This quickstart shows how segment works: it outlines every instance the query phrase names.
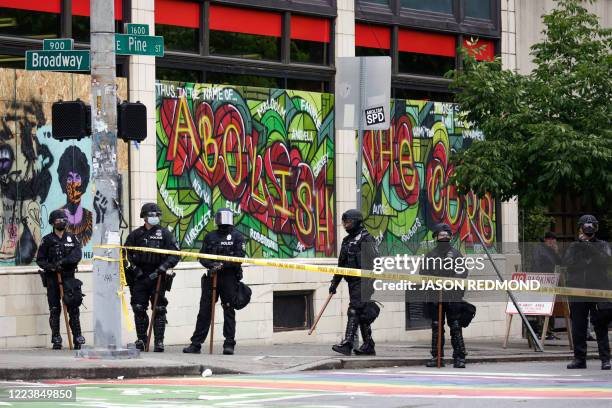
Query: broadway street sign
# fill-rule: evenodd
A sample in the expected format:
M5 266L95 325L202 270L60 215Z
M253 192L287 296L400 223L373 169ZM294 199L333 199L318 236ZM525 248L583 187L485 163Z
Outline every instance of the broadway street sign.
M35 50L31 51L26 51L26 70L55 71L90 71L90 52L86 50L64 50L60 51L42 50Z

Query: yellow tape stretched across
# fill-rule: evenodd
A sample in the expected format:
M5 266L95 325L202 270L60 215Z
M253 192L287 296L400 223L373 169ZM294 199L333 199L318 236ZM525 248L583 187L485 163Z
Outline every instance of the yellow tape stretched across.
M124 258L123 254L124 250L123 248L119 247L120 254L119 259L112 258L99 256L94 256L93 259L96 260L100 260L108 262L119 262L120 282L120 289L116 292L119 297L121 297L122 308L122 312L124 316L124 321L129 332L134 331L134 327L132 321L129 316L129 312L127 307L127 303L125 297L125 288L127 284L125 273Z
M285 269L300 270L319 273L332 274L393 281L409 281L419 283L426 281L473 281L477 282L480 280L474 279L450 278L442 278L439 276L417 275L394 273L376 273L372 271L361 270L343 267L305 264L283 261L255 258L246 258L220 255L197 253L186 251L180 251L151 248L114 245L98 245L93 248L131 250L189 257L220 261L244 263ZM569 287L541 287L538 289L521 289L521 291L530 291L548 294L583 297L612 299L612 290L596 289L589 289Z

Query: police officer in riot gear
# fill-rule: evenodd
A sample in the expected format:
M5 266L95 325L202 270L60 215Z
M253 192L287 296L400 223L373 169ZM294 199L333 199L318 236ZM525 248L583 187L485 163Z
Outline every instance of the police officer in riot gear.
M180 256L132 250L128 250L127 255L130 265L126 270L126 278L131 292L131 305L133 310L137 335L136 347L144 352L146 342L149 323L147 312L149 301L153 307L158 276L161 276L160 291L158 295L153 326L155 340L154 345L154 352L164 352L163 342L165 329L168 300L165 296L166 289L171 285L171 276L165 273L180 261ZM125 242L125 246L141 247L170 250L180 250L173 234L166 228L160 226L161 208L155 203L147 203L142 206L140 216L144 221L144 225L131 232Z
M236 327L234 301L236 297L239 281L243 278L241 264L232 262L222 262L201 258L200 263L209 270L204 273L201 279L201 294L199 311L194 332L190 340L191 344L183 349L183 353L200 353L201 345L207 337L211 323L213 274L217 273L217 291L215 303L220 295L224 315L223 336L224 334L223 354L228 355L234 354L235 343L235 333ZM242 234L233 227L233 212L227 208L222 208L215 214L215 223L218 229L206 234L200 253L240 257L245 257L246 243Z
M61 273L63 282L73 279L82 255L81 245L76 236L66 231L68 220L64 210L59 209L51 212L49 222L53 227L53 231L42 238L42 242L38 250L36 262L44 271L42 278L47 290L47 297L50 313L49 322L52 333L53 350L60 350L62 346L62 339L60 331L61 301L59 283L57 273ZM86 340L82 335L79 317L80 313L78 305L68 305L69 323L73 336L74 348L79 350Z
M596 238L599 224L596 218L592 215L583 215L578 222L578 239L569 246L564 256L563 263L567 267L566 286L595 289L611 289L611 284L609 272L611 257L611 250L608 243ZM567 369L577 369L586 368L587 342L587 331L589 314L595 331L602 370L610 370L610 350L608 330L612 312L612 304L604 299L600 300L593 298L581 298L575 297L570 299L570 313L574 350L574 360L567 365Z
M463 290L445 290L441 293L434 290L428 291L426 295L428 300L425 305L425 315L432 319L432 335L431 352L432 358L426 363L426 367L437 367L439 330L441 330L441 343L442 359L444 354L444 328L445 318L449 325L453 350L454 368L465 368L466 350L462 333L461 313ZM433 236L436 242L436 247L425 255L424 266L419 273L423 275L458 278L467 278L467 270L459 274L446 259L453 259L452 265L454 266L454 260L464 256L451 245L452 231L448 224L438 224L433 231ZM439 309L440 299L442 307L442 321L439 320Z
M349 356L353 350L353 342L358 325L364 342L359 348L354 350L355 354L362 355L375 355L375 343L372 338L371 324L373 320L367 317L370 308L375 306L371 299L374 290L373 279L339 275L334 275L328 293L335 294L338 286L343 278L348 282L350 301L347 313L347 324L344 339L339 343L332 346L333 351ZM348 234L343 240L337 266L358 269L373 270L374 259L379 255L375 240L363 225L363 218L361 212L355 208L345 212L342 216L342 224Z

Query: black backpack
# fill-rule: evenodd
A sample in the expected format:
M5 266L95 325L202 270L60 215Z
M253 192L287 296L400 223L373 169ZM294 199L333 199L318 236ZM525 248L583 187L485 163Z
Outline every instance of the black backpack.
M240 281L239 280L237 287L236 294L233 300L232 305L234 309L239 310L245 308L249 304L251 299L252 291L247 285Z
M82 292L82 281L76 278L68 278L63 281L63 289L64 293L63 300L66 306L73 308L78 307L82 304L84 295Z

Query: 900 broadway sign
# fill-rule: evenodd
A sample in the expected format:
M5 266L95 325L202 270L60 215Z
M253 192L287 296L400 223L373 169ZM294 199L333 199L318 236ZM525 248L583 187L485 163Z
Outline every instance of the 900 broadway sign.
M26 51L26 70L57 71L90 71L90 53L86 50L65 50L61 51L39 50L34 51Z

